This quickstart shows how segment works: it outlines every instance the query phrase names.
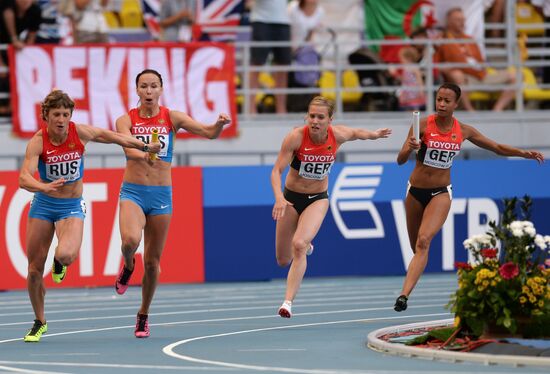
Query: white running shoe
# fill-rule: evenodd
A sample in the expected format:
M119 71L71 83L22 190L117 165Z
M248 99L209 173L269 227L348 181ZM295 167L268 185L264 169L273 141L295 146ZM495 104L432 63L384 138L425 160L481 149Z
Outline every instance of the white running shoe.
M314 249L314 247L312 243L310 243L310 247L309 248L306 252L307 257L308 256L312 254Z
M291 302L286 300L285 300L281 306L278 311L278 314L283 318L291 318L292 314L291 309Z

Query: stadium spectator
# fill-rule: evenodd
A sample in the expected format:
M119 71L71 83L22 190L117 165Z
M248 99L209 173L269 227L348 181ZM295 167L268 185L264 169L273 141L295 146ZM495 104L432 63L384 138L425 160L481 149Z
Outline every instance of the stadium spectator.
M292 47L295 52L303 43L311 40L313 33L321 24L325 13L323 8L319 4L319 0L292 0L288 6L288 12L290 20L291 32Z
M58 44L61 39L59 19L60 19L60 15L58 9L59 0L38 0L37 3L41 9L41 13L42 21L38 30L36 40L36 44Z
M2 0L0 3L0 44L10 44L17 49L22 49L25 45L34 44L36 40L36 35L41 23L41 8L31 0ZM7 72L0 72L0 92L9 92L9 81ZM0 99L0 115L10 115L10 107L9 100L5 99ZM0 50L0 67L4 68L8 67L7 50Z
M161 41L190 41L192 36L191 29L195 16L196 0L162 0L159 16L159 25L161 28Z
M452 68L446 68L442 69L442 73L448 81L461 85L481 84L486 85L490 85L511 84L515 83L515 73L505 70L498 70L488 73L487 69L481 66L479 66L485 62L479 47L476 43L451 43L441 45L438 49L436 55L437 62L460 63L468 64L468 67ZM444 38L449 39L468 39L473 40L472 37L464 33L465 21L465 17L461 8L452 8L447 12L446 23L446 29L444 34ZM504 90L492 108L496 111L502 111L514 99L515 93L513 90ZM469 111L474 111L474 108L466 93L462 98L462 103L465 109Z
M74 37L75 44L96 43L105 43L109 42L108 33L107 34L108 28L106 20L104 16L104 12L109 3L109 0L68 0L75 2L75 11L71 21L73 21Z
M250 17L252 29L252 42L290 42L290 21L287 9L287 0L255 0L251 5L251 12ZM272 63L279 65L291 65L291 50L290 46L276 46L274 47L253 47L251 50L251 66L258 66L264 65L268 60L269 55L272 54ZM288 83L288 74L284 71L276 71L272 73L275 81L275 88L286 88ZM276 109L277 113L286 113L286 94L275 94L276 100ZM250 89L256 89L259 87L259 71L252 71L250 77ZM250 110L252 114L256 113L255 94L249 95L249 101L251 105Z
M543 16L545 23L550 23L550 0L531 0L532 5L534 5ZM542 77L543 83L547 84L550 83L550 66L544 66L542 69L543 76ZM550 38L550 28L545 28L545 32L544 34L545 38ZM545 54L544 59L548 63L550 63L550 57ZM545 42L543 46L547 48L550 46L550 42Z
M401 110L424 110L426 101L424 91L424 83L421 70L418 66L403 66L400 70L398 77L401 82L401 88L399 91L399 106ZM399 50L400 63L405 64L416 64L420 59L420 55L417 49L412 47L404 47Z

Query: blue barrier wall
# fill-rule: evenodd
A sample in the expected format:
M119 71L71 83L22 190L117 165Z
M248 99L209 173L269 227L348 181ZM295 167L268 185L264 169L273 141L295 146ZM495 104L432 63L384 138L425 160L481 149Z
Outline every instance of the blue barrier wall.
M404 274L406 265L412 255L407 235L403 202L408 177L414 165L410 162L402 166L392 163L364 164L335 164L331 172L329 185L330 209L318 235L314 240L315 252L308 259L307 276L374 275L389 275ZM204 194L205 273L207 281L227 281L258 280L285 277L288 270L277 267L275 259L275 223L271 217L273 195L270 184L271 167L209 167L203 169ZM529 194L534 201L532 218L539 233L550 234L550 222L547 215L550 210L550 166L523 160L486 160L482 161L455 161L452 172L453 188L453 204L444 229L433 239L427 272L453 271L455 261L466 261L467 253L462 246L463 240L472 235L485 232L489 220L497 219L502 207L502 198Z

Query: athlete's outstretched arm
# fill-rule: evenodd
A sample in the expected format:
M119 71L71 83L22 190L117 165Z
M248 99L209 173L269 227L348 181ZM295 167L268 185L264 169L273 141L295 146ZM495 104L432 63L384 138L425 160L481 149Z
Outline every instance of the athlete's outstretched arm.
M220 114L213 125L205 125L195 120L188 115L182 112L172 110L170 113L171 120L176 130L183 129L193 134L210 139L214 139L218 137L222 131L224 126L230 123L231 121L230 117L226 114Z
M374 131L372 131L360 128L352 128L347 126L341 125L333 125L333 129L336 137L339 144L349 141L360 140L375 140L381 138L387 138L392 132L392 130L388 128L380 128Z
M108 144L117 144L126 148L131 148L154 153L158 153L160 149L160 143L158 142L152 143L147 145L142 141L130 135L119 133L104 129L88 125L78 124L76 127L80 138L85 142L91 141Z
M498 143L487 137L470 125L461 124L464 139L468 139L474 144L481 148L489 150L499 155L520 157L528 159L533 159L540 163L544 162L544 157L542 153L537 151L527 150L520 149L509 145Z
M300 133L301 129L294 129L284 139L276 161L272 170L271 177L271 183L275 199L275 202L272 213L273 219L277 220L283 216L287 205L293 205L285 199L282 190L282 174L291 161L295 150L299 148L302 138Z
M40 192L49 193L55 191L66 182L63 178L56 180L50 183L45 183L35 179L33 175L37 172L39 158L42 152L42 135L35 134L28 143L26 150L24 161L20 170L19 181L19 187L31 192Z

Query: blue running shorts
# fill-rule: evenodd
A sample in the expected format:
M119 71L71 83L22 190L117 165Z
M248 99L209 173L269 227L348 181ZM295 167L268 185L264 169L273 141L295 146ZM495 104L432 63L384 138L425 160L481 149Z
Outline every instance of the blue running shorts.
M39 192L36 192L30 206L29 217L36 218L49 221L53 223L63 219L75 217L85 220L86 208L85 203L82 197L76 198L57 198L51 197Z
M172 186L149 186L123 182L120 193L120 201L125 200L129 200L135 203L141 208L145 215L149 215L172 214Z

